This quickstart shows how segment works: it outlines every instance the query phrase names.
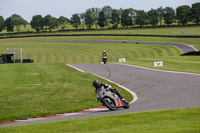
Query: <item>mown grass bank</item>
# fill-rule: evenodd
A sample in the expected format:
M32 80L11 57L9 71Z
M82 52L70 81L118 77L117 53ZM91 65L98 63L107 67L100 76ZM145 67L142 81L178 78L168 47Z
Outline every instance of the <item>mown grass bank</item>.
M4 48L7 48L6 44L14 43L18 42L19 43L24 43L29 44L30 42L37 41L55 41L72 40L109 40L126 41L136 41L141 42L139 41L154 42L174 42L186 44L192 45L198 49L200 50L200 38L182 38L164 37L147 37L129 36L93 36L65 36L55 37L51 36L53 37L36 37L18 38L4 39L0 39L0 43L3 45L0 45L0 46L4 46ZM1 50L0 52L2 52Z
M185 72L196 73L200 73L200 57L198 56L184 56L179 57L169 56L168 57L164 57L146 58L141 58L131 59L126 62L128 64L130 64L140 66L156 69L165 70L174 71ZM163 61L163 66L161 67L154 67L154 62L158 62L156 61Z
M87 109L94 107L102 106L96 102L96 96L94 87L92 85L93 80L98 79L102 82L106 82L106 81L86 73L83 73L76 70L63 64L39 64L35 63L33 64L8 64L0 65L0 73L1 77L0 84L0 122L21 119L31 118L56 114L71 112ZM121 89L115 85L110 83L114 87L119 89L120 91L129 101L132 100L132 96L127 92Z
M47 33L48 34L81 34L114 34L131 35L161 35L178 36L199 36L200 34L200 26L196 26L194 27L168 27L158 28L160 27L154 28L144 28L126 29L120 29L104 30L99 29L98 31L94 31L86 30L78 32L69 32ZM44 32L43 34L45 34Z
M35 63L56 63L73 64L96 63L101 63L101 53L104 49L108 52L109 56L108 62L118 62L118 58L127 58L127 63L142 66L149 67L153 68L153 61L164 61L164 67L160 67L159 69L171 70L176 71L182 71L196 73L200 73L200 69L199 67L200 60L198 56L179 56L182 54L179 50L172 46L154 45L131 44L125 43L105 43L85 42L61 42L66 40L108 40L131 41L136 41L167 42L174 42L185 43L193 45L197 48L200 48L200 39L196 38L191 39L185 38L155 38L149 37L145 38L139 37L123 37L119 38L113 37L44 37L40 38L32 38L16 39L12 39L4 40L4 43L1 39L2 44L0 48L5 50L7 47L12 48L23 48L23 58L29 58L34 59ZM56 41L52 43L51 41ZM57 41L62 41L60 42L55 42Z
M0 128L0 132L9 133L33 133L37 132L42 133L64 133L68 132L73 133L125 133L131 133L135 132L140 133L153 133L157 132L168 133L196 133L200 132L200 107L193 107L195 108L176 109L172 110L156 111L147 112L133 113L117 115L104 116L94 117L83 118L68 120L51 122L35 124L19 126L8 127L4 127Z
M60 29L55 29L51 30L53 31L52 33L48 31L43 32L42 34L124 34L137 35L135 34L144 35L163 35L182 36L196 36L200 35L200 26L182 26L178 27L178 26L176 27L146 27L125 28L113 29L109 29L105 28L103 29L99 27L95 31L95 27L93 27L93 30L84 29L77 29L77 31L76 32L74 27L68 27L71 29L67 29L70 31L63 31ZM39 35L40 33L33 33L36 31L30 27L32 26L28 25L27 26L25 29L22 25L20 32L34 32L32 33L20 33L19 31L19 34L28 35L34 34L38 34ZM7 33L5 29L3 32L0 32L0 36L2 34L5 34L7 37ZM16 29L14 29L14 30L16 34ZM74 30L75 31L71 31L72 30ZM61 31L58 31L59 30Z

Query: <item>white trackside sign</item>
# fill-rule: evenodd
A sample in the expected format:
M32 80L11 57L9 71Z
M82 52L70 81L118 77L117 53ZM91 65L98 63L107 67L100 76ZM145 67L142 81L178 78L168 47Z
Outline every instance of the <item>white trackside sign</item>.
M122 58L118 60L120 61L118 62L126 62L126 58Z
M158 67L163 66L163 61L158 61L160 62L154 62L154 67Z

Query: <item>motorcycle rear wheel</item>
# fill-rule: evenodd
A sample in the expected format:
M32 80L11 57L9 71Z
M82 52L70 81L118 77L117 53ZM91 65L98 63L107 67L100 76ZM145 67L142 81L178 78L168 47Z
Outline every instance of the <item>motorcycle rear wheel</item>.
M130 106L131 105L127 104L123 106L124 109L128 109Z

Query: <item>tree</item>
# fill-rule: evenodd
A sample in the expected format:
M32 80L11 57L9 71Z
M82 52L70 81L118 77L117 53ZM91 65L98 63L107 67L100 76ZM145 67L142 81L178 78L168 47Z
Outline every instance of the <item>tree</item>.
M102 10L104 13L106 20L106 22L109 29L110 27L110 21L112 13L112 8L109 6L104 6L102 9Z
M147 12L149 23L154 26L158 24L158 15L156 10L152 9L151 10Z
M137 17L136 16L136 12L138 11L132 8L127 9L129 10L129 14L131 18Z
M85 23L89 29L91 28L94 23L94 19L93 18L90 10L87 10L85 13Z
M38 32L42 30L43 30L44 26L44 22L42 16L40 15L35 15L34 17L33 15L31 22L30 23L32 28L36 30Z
M132 22L134 26L134 22L136 15L137 10L132 8L129 8L129 15L132 19Z
M121 19L122 14L124 10L121 8L118 10L117 9L120 19Z
M194 3L196 4L192 4L191 13L192 11L192 18L193 18L195 23L198 24L200 23L200 3Z
M92 11L91 12L92 17L94 21L94 24L97 30L97 24L98 26L97 22L98 23L99 14L101 9L99 8L92 8L88 10Z
M174 22L175 20L175 12L173 8L171 7L166 7L164 10L164 16L163 14L164 19L164 23L168 25L168 26Z
M5 28L5 24L3 16L0 16L0 32L4 30Z
M11 17L10 17L6 19L5 22L5 26L7 27L7 31L10 32L12 32L14 29L14 25L13 25Z
M112 27L117 28L119 23L120 23L120 18L117 10L113 9L115 10L112 10L111 21L112 19L111 23L115 26Z
M81 24L79 15L77 14L73 14L71 18L70 17L70 22L73 26L74 27L77 29L80 24Z
M157 8L157 13L160 25L162 25L163 16L164 14L164 9L161 5L161 7Z
M136 14L135 23L136 24L142 26L147 24L148 17L146 12L143 10L138 10Z
M176 8L176 16L178 20L178 23L181 23L183 25L187 24L187 23L190 19L191 14L191 10L189 6L187 5L182 5L184 6L180 6Z
M11 19L13 26L15 26L17 30L18 33L20 30L20 26L25 24L26 22L21 16L17 14L13 14L11 17Z
M24 27L24 30L26 28L27 24L29 24L25 19L22 23Z
M85 13L84 12L79 14L81 23L81 25L83 28L84 30L85 28Z
M126 26L127 26L128 29L128 25L129 26L133 25L132 20L132 19L129 15L129 9L125 9L122 14L121 19L121 23L123 27Z
M58 22L60 26L61 24L61 29L64 30L65 30L65 29L67 26L69 22L69 19L63 16L61 16L58 18Z
M56 18L51 16L52 15L46 15L44 18L44 26L47 26L51 33L52 29L54 29L58 26L58 22Z
M103 11L100 11L98 22L98 24L102 29L105 25L106 19Z

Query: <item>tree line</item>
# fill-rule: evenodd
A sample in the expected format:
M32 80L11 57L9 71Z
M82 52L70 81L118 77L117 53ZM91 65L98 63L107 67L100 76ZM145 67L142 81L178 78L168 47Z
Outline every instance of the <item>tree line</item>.
M91 29L93 25L97 30L98 26L102 28L106 26L109 28L118 28L119 23L123 27L127 27L137 25L141 26L150 25L155 26L160 25L164 22L168 26L173 23L177 23L179 25L185 25L189 23L187 22L192 22L198 24L200 23L200 3L194 3L191 7L187 5L180 6L175 9L171 7L160 7L156 9L152 9L146 12L143 10L136 10L132 8L126 9L114 9L109 6L105 6L102 8L91 8L86 10L85 12L73 14L70 19L61 15L59 18L57 18L47 14L44 18L40 15L36 15L32 17L30 24L32 28L39 32L45 30L51 31L59 26L60 26L63 31L71 25L77 29L79 28L83 29L88 28L86 29ZM6 28L8 32L12 32L15 26L18 33L22 24L25 28L29 23L25 20L18 14L14 14L5 20L1 15L0 18L0 32Z

